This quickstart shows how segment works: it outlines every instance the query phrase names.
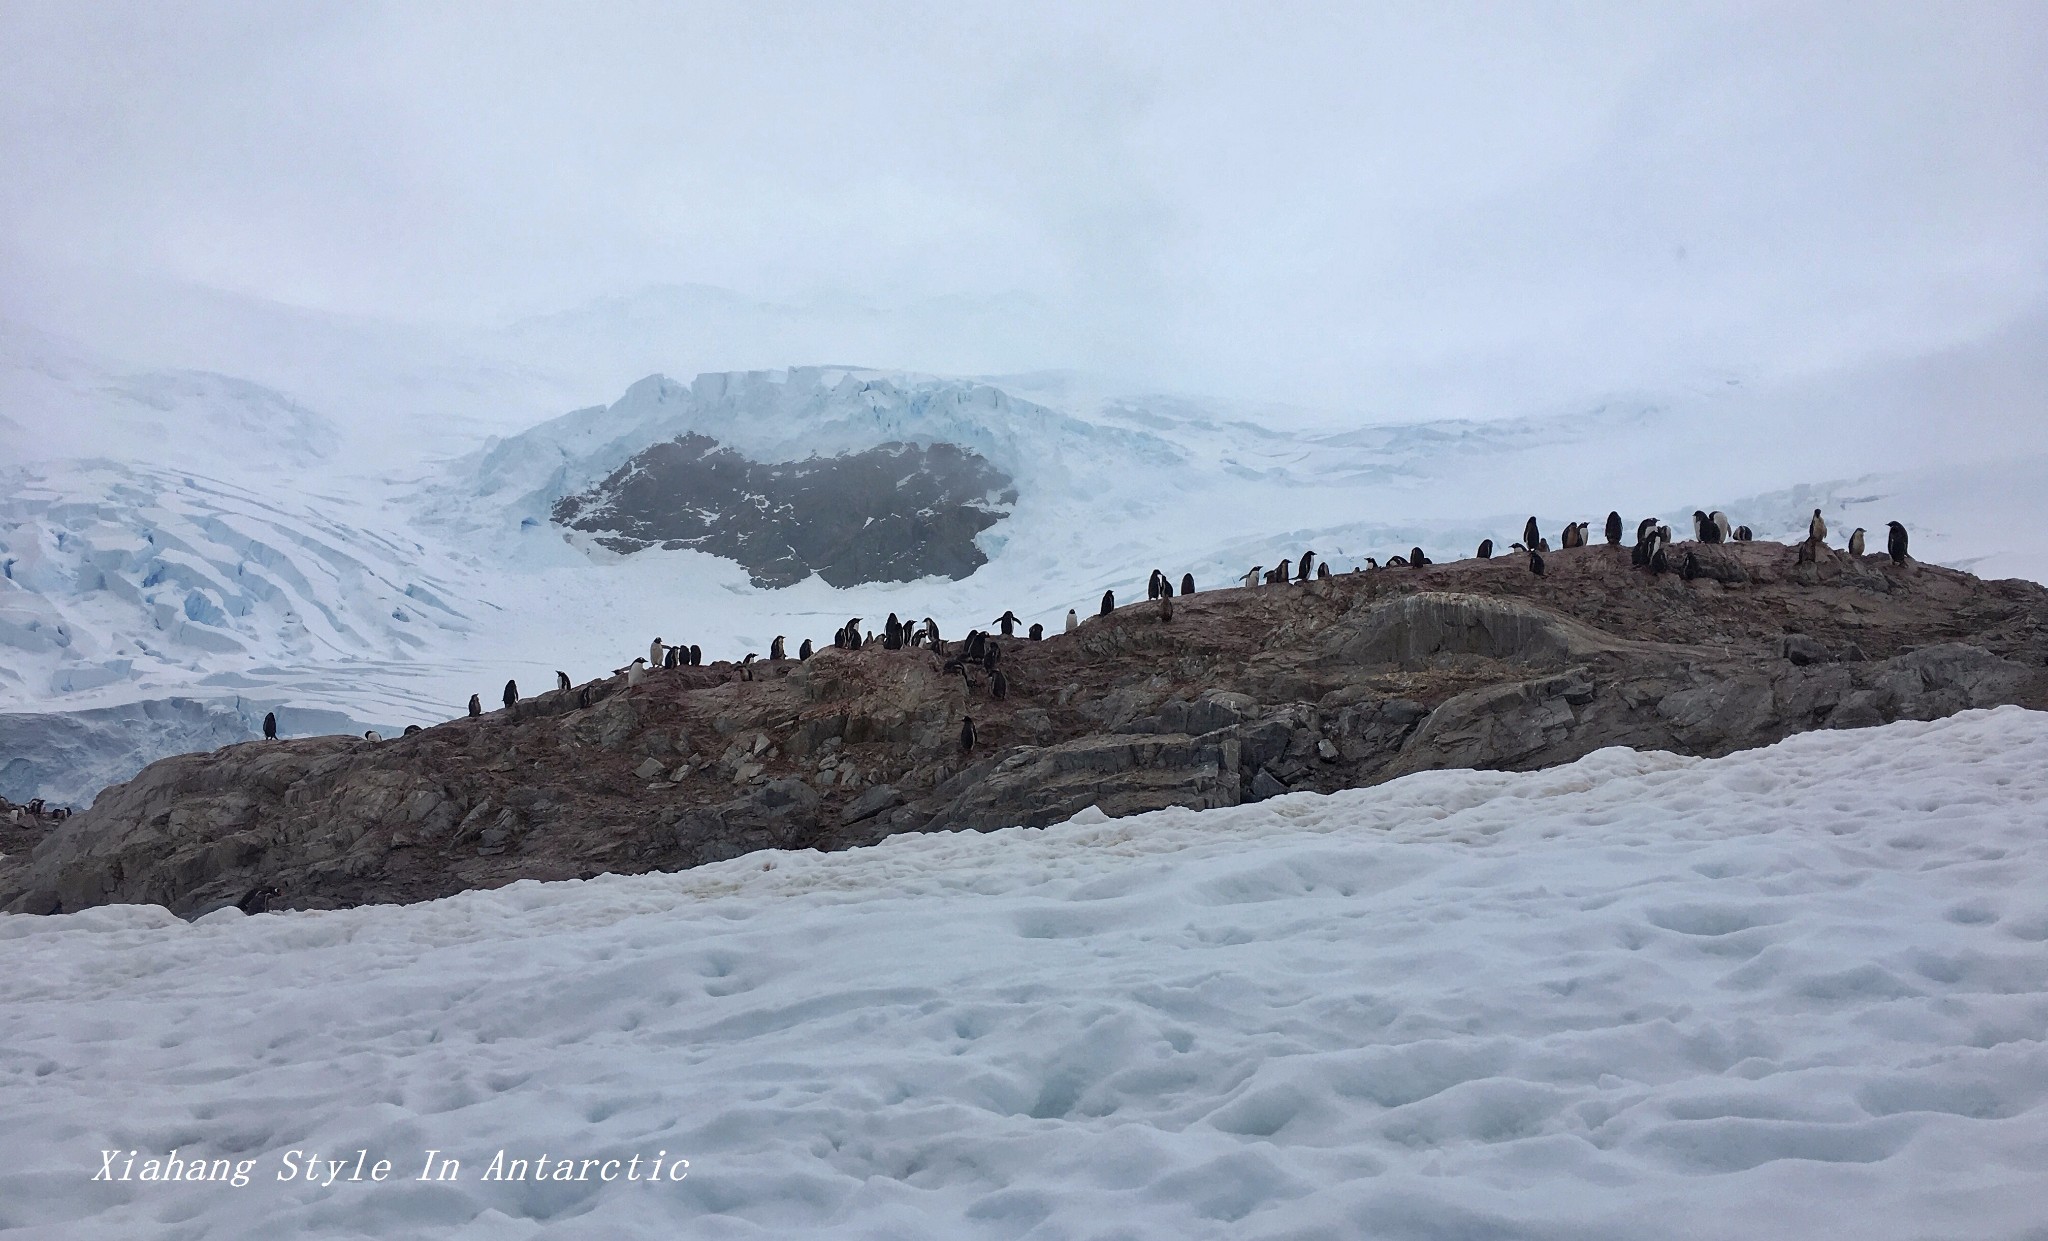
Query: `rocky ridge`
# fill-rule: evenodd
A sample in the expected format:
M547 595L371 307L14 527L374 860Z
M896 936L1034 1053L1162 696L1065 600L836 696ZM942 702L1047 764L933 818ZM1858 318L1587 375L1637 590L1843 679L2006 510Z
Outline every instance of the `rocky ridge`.
M1114 817L1166 806L1219 807L1305 789L1332 791L1438 767L1537 768L1616 744L1713 756L1810 729L1860 727L2010 703L2048 709L2048 590L2027 581L1988 582L1937 566L1755 543L1695 547L1696 581L1629 568L1627 550L1598 546L1555 552L1540 579L1516 557L1384 570L1290 585L1216 591L1128 606L1043 642L999 639L1010 696L997 701L924 649L839 651L763 666L747 681L730 665L654 671L637 687L615 678L379 743L341 736L236 745L158 762L46 836L32 856L0 859L0 905L40 914L118 901L159 903L186 914L227 902L316 907L424 899L518 880L685 867L765 848L845 848L900 832L1051 824L1093 804ZM980 744L963 755L957 739L963 715L975 718Z

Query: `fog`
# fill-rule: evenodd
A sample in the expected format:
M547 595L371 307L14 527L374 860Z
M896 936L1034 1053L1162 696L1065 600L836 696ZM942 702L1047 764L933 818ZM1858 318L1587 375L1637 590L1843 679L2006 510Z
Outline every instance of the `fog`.
M434 352L434 341L516 340L586 356L529 359L563 368L562 405L607 399L634 373L835 361L970 374L1068 367L1121 383L1296 405L1357 419L1524 414L1600 395L1742 379L1791 391L1996 345L2005 369L2039 362L2048 256L2048 15L2038 4L1226 6L672 5L95 4L0 7L0 250L9 280L0 313L186 365L225 365L269 348L249 306ZM1978 421L2038 424L2040 404L2003 382Z

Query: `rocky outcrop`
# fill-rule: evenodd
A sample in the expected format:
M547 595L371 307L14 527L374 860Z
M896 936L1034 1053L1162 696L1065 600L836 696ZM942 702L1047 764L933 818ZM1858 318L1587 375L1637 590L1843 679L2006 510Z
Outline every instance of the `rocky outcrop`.
M2027 582L1985 582L1947 569L1836 555L1811 561L1778 544L1693 549L1717 568L1690 581L1646 575L1604 546L1559 551L1539 579L1514 560L1458 563L1176 598L1171 622L1154 603L1133 604L1045 642L1002 642L1010 696L996 701L926 650L825 650L808 662L757 665L758 679L742 680L730 666L659 670L631 689L615 679L539 699L379 743L349 738L243 744L159 762L43 836L32 856L0 858L0 903L17 912L68 910L109 901L152 901L185 913L278 890L266 903L307 907L418 899L522 879L692 866L763 848L845 848L898 832L1048 824L1092 805L1113 816L1168 806L1219 807L1300 790L1336 790L1445 767L1535 768L1617 744L1712 756L1811 729L1858 727L2010 703L2048 709L2048 591ZM970 754L959 750L960 718L972 714L981 740Z
M589 490L557 500L551 518L564 526L597 534L605 546L625 554L653 546L699 549L743 564L757 587L789 586L815 572L836 588L937 575L963 579L987 561L975 541L980 532L999 521L1018 498L1009 478L979 455L950 444L886 444L858 453L779 463L755 463L701 434L687 434L642 450Z

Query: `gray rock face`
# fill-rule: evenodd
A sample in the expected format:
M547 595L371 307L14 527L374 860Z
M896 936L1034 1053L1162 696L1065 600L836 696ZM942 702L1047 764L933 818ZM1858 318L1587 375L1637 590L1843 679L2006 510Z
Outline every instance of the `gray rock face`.
M1540 580L1515 561L1470 562L1178 598L1171 626L1143 602L1044 641L1005 644L1010 697L994 701L942 669L948 652L822 649L810 662L757 664L755 681L739 682L731 665L652 671L634 688L615 678L375 744L339 737L241 745L160 761L62 825L40 825L32 859L10 838L0 859L0 906L19 913L69 910L109 901L154 901L182 913L277 886L279 908L426 898L526 878L692 866L766 848L848 847L898 832L1046 825L1093 805L1114 816L1171 806L1216 807L1288 793L1357 787L1432 768L1542 768L1613 744L1714 756L1815 728L1854 728L2005 704L2048 709L2048 591L2028 583L1989 583L1931 566L1823 562L1819 583L1802 582L1796 548L1744 543L1709 549L1728 563L1723 578L1649 578L1603 546L1554 552ZM974 716L980 740L971 756L958 750L961 715Z
M1238 804L1240 797L1240 742L1225 731L1197 738L1181 734L1110 734L1042 748L1026 748L1006 756L926 822L927 829L1042 826L1067 818L1092 805L1115 817L1171 806L1205 808Z
M856 454L778 463L752 462L704 435L688 434L638 453L590 490L558 500L551 515L561 525L598 534L603 545L626 554L652 546L699 549L742 563L757 587L789 586L816 572L835 588L937 575L963 579L986 562L975 536L1000 520L1017 498L1010 479L979 455L949 444L888 444Z

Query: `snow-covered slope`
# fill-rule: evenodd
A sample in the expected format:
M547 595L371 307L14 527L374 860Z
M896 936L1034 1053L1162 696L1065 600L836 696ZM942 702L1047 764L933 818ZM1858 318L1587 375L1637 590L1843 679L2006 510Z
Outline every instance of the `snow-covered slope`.
M457 1236L1392 1238L2035 1238L2048 1204L2048 832L2048 716L2008 708L1874 730L1812 734L1716 761L1609 750L1540 774L1431 772L1365 791L979 835L911 835L845 854L757 854L689 872L476 892L421 906L178 921L154 907L0 919L13 979L0 1016L0 1225L27 1237L452 1235ZM247 1184L135 1180L174 1151ZM506 1161L548 1159L547 1179L485 1180L499 1151ZM392 1163L386 1182L348 1181L359 1150ZM428 1150L461 1164L450 1180L418 1180Z

